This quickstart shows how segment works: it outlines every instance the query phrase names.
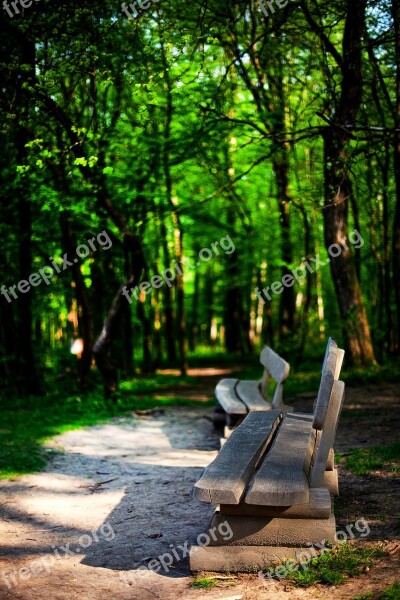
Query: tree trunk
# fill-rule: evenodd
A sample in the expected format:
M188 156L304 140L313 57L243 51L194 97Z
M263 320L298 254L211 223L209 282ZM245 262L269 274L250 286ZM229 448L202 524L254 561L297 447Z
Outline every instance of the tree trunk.
M33 324L32 303L35 292L31 290L27 293L21 294L18 300L18 313L17 358L19 369L19 381L21 389L24 394L38 395L42 393L42 388L36 366L33 345ZM21 36L21 63L29 66L22 76L16 81L15 104L20 107L15 143L17 150L17 165L25 164L27 157L26 144L30 141L31 136L22 124L28 120L29 104L26 91L28 87L34 85L35 79L35 46L33 42ZM32 272L32 208L29 196L30 192L26 187L23 175L20 175L16 185L17 204L19 227L19 260L20 280L27 280Z
M90 370L92 359L92 318L90 305L84 280L79 263L74 263L71 268L72 275L75 285L75 290L78 307L78 312L79 333L82 337L83 341L83 351L79 363L79 376L80 384L84 385L87 376ZM67 213L65 210L60 217L60 222L62 237L63 248L73 262L73 257L75 254L76 242Z
M167 203L173 214L175 241L176 258L178 262L182 262L183 256L183 234L178 213L174 212L175 207L172 195L172 181L170 164L171 144L171 131L174 107L173 106L173 87L170 75L170 69L168 64L164 36L160 21L161 57L166 85L167 99L166 106L164 136L162 152L162 159L166 189ZM186 375L187 369L186 346L186 328L184 302L184 275L178 275L176 283L176 294L177 310L176 314L177 328L176 332L179 352L179 364L182 377Z
M276 179L279 212L280 218L281 248L281 258L284 264L282 268L282 278L286 275L291 275L290 267L293 259L291 239L290 238L290 200L288 192L288 163L285 148L280 147L273 161L273 166ZM284 287L283 291L280 298L279 317L279 322L280 336L284 337L288 334L293 332L294 327L295 307L295 294L294 287Z
M176 317L177 325L177 331L179 354L179 364L182 377L186 375L188 366L187 361L186 334L186 325L184 305L184 275L178 275L176 287L177 291L177 313ZM183 232L180 223L180 219L176 213L174 216L175 225L176 253L177 261L182 263L183 259Z
M7 392L4 388L9 386L14 391L18 382L18 378L17 349L17 342L15 333L16 329L15 322L15 304L9 303L5 298L1 298L0 303L0 378L6 383L0 386L4 389L0 391L0 398L2 392ZM6 256L2 253L0 248L0 263L7 264Z
M188 328L189 338L189 348L193 353L196 349L198 341L199 327L199 305L200 281L199 272L197 269L194 274L194 286L193 297L191 303L192 309L190 315L190 324Z
M306 277L306 289L303 297L301 317L299 324L299 342L296 353L296 362L299 363L301 361L304 351L306 343L309 326L309 321L308 317L311 304L312 292L312 285L315 280L315 276L307 270ZM302 204L292 201L294 205L300 212L302 216L304 227L304 256L308 259L312 256L311 237L311 229L306 210Z
M18 299L19 312L18 341L18 358L20 374L20 380L23 391L27 395L31 394L38 395L42 392L38 374L36 368L33 347L33 338L32 291L21 295ZM27 280L32 272L32 236L31 205L30 201L26 196L26 190L20 185L18 186L19 200L18 204L19 210L19 237L20 243L19 252L20 280ZM18 164L23 164L22 161Z
M137 304L137 313L138 317L141 322L142 326L142 344L143 354L142 373L148 375L154 371L153 367L152 358L152 330L150 318L146 315L145 302L145 297L144 293L139 295L139 300Z
M123 303L128 301L123 292L125 288L130 289L138 284L145 265L142 245L140 239L135 235L125 234L124 239L125 247L129 254L130 259L129 264L130 276L123 286L121 286L115 296L111 307L105 320L100 334L93 347L93 353L98 368L103 377L105 397L115 400L116 393L118 389L118 376L117 367L109 354L109 351L117 329L118 324L123 313Z
M400 0L392 0L392 13L394 22L395 34L396 77L396 103L395 122L396 130L394 138L394 160L395 172L396 194L396 203L393 227L393 283L397 313L396 344L397 353L400 353L400 135L399 131L400 125Z
M350 135L346 127L355 123L362 97L362 63L361 44L364 27L366 0L349 0L343 43L342 84L340 101L335 113L332 124L326 131L324 137L324 167L326 200L324 213L325 233L325 241L328 248L334 243L342 247L341 253L335 258L330 259L331 270L342 320L343 334L350 361L354 365L365 366L375 362L369 326L358 277L354 257L347 242L348 226L348 212L349 200L353 192L348 165L348 147ZM344 248L344 243L348 248Z
M173 303L175 281L171 286L164 285L162 289L163 296L164 310L163 309L165 327L164 327L167 352L167 356L170 363L174 363L176 360L175 333ZM165 271L171 267L170 253L168 247L168 235L165 223L166 216L163 216L160 226L160 231L162 239L163 255L163 265Z

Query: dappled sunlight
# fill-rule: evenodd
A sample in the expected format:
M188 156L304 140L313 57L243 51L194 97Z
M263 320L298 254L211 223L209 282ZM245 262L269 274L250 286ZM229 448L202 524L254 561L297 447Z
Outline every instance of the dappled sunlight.
M119 426L111 423L101 426L101 436L97 432L99 427L65 433L62 437L55 437L49 446L55 449L61 447L64 454L73 453L86 459L103 457L111 462L117 460L122 465L146 464L151 465L183 467L189 466L196 467L206 467L215 455L208 451L203 451L192 448L185 452L185 438L179 448L175 448L168 434L167 421L163 419L142 418L139 424L135 423L131 426Z
M215 457L217 453L195 451L185 452L177 449L173 449L164 454L161 458L158 456L152 456L151 454L137 455L135 461L137 464L182 467L188 466L197 467L206 467Z
M37 542L40 543L40 532L51 531L57 533L56 529L84 531L87 527L96 528L100 526L111 508L119 503L125 492L124 488L109 490L105 490L96 497L96 512L90 511L93 504L93 493L96 488L91 476L89 480L84 473L80 475L69 475L57 473L43 472L21 478L15 483L4 482L0 489L0 503L3 507L2 512L8 521L0 521L0 534L1 544L9 546L22 545L26 544L26 538L3 535L11 528L18 522L22 524L27 533L39 533ZM9 524L14 521L13 526Z
M187 371L187 376L198 377L221 377L229 375L234 367L233 365L228 368L203 367L201 368L189 368ZM180 369L161 369L156 372L162 375L169 375L180 376Z

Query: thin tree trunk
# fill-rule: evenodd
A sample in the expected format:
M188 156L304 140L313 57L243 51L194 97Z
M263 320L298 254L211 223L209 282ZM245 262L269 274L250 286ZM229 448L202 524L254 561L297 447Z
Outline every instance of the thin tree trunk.
M34 290L23 294L18 299L19 316L18 320L17 357L20 375L19 380L23 393L37 395L42 394L42 387L37 370L33 346L33 321L32 304L34 296ZM29 196L29 192L26 188L22 175L16 186L19 228L19 258L20 280L27 280L32 272L32 208ZM21 46L21 63L29 66L26 72L16 83L17 87L16 94L16 105L20 106L19 122L23 123L28 117L29 108L26 91L28 87L34 85L35 79L35 44L23 36ZM32 137L22 125L17 125L16 138L17 156L18 164L25 164L27 156L26 145Z
M154 296L154 308L153 331L153 368L156 369L160 368L162 361L162 349L161 326L161 291L159 288L155 288L153 292ZM157 257L156 257L153 264L153 269L154 275L159 276L159 273L157 261Z
M152 330L150 318L147 316L145 306L145 294L140 294L137 304L137 313L138 317L141 322L143 331L142 336L143 361L142 366L142 373L148 375L154 371L152 360Z
M289 268L293 260L292 247L290 236L290 201L288 191L288 165L285 148L281 147L278 151L278 155L273 159L273 165L277 186L277 191L280 220L281 244L281 258L284 264L282 268L282 277L292 274ZM283 291L280 297L279 318L279 326L281 337L285 337L289 333L293 332L294 327L295 307L295 296L294 287L284 287Z
M189 347L191 351L195 351L198 342L199 326L199 316L198 312L199 306L200 281L199 272L197 269L194 274L194 287L193 296L191 304L192 308L190 316L191 321L188 329L189 331Z
M394 138L394 160L395 172L396 194L396 203L393 227L393 283L397 313L396 344L397 352L400 352L400 135L399 131L400 125L400 0L392 0L392 10L395 32L396 79L396 103L395 122L396 130Z
M118 389L118 373L116 364L110 356L110 348L115 336L118 324L123 313L123 305L127 300L123 293L125 288L130 289L138 285L140 278L145 266L142 244L140 239L136 235L132 235L125 233L125 247L129 254L129 266L130 276L123 286L120 287L115 296L107 316L103 324L102 330L93 347L93 353L98 368L103 377L105 397L115 399L115 395ZM116 215L118 222L119 220L118 215Z
M389 178L390 160L389 147L386 145L385 159L382 171L383 185L382 199L383 205L383 245L384 267L384 303L386 319L386 344L388 352L392 353L394 349L393 336L393 318L391 306L391 271L389 221L390 223L389 210L389 197L388 193L389 187ZM397 203L400 204L399 200Z
M173 105L172 86L167 59L164 38L164 33L160 23L161 56L166 86L167 98L163 147L162 152L162 158L166 189L167 203L173 213L174 228L178 235L175 238L176 257L178 262L182 262L183 256L183 234L178 213L174 212L175 207L172 196L172 181L170 165L171 141L171 132L173 113ZM177 328L177 335L179 354L179 364L182 377L187 371L186 330L184 302L184 275L179 275L176 284L176 292L177 310L176 314Z
M208 266L205 276L205 281L202 295L203 299L202 306L204 307L205 319L204 317L205 325L204 331L206 338L204 339L202 334L201 342L205 345L213 345L213 342L211 338L211 334L212 324L214 313L214 279L212 270L212 266Z
M33 346L33 326L32 303L33 296L31 292L21 295L18 299L19 312L18 335L18 358L20 374L20 381L25 394L39 395L42 391L36 367ZM19 185L19 200L18 204L19 212L19 238L20 242L19 253L20 280L28 280L32 270L32 234L31 205L30 200L26 198L26 191Z
M164 328L168 360L173 364L176 360L175 332L173 302L174 294L174 286L175 282L173 282L171 286L165 285L162 290L163 295L164 311L163 309L165 326ZM164 270L169 269L171 265L170 255L168 247L168 238L167 229L163 217L160 226L160 231L162 239L163 257L163 262Z
M74 263L71 268L72 275L75 285L75 290L78 307L77 315L78 313L79 332L83 340L83 351L79 363L79 377L81 385L84 385L87 376L90 370L92 359L92 341L93 337L92 326L92 318L90 305L84 280L79 263ZM73 262L73 256L75 255L76 241L73 234L68 214L65 210L60 217L60 223L62 235L63 248Z
M309 324L308 315L311 304L312 290L312 284L315 277L307 269L306 278L306 290L304 296L301 317L301 321L299 326L300 334L300 341L297 350L297 362L301 362L300 361L304 352L307 337ZM311 229L306 210L302 204L292 201L295 206L300 212L302 216L304 228L304 246L305 258L308 259L312 256L311 239Z
M178 335L179 361L180 370L182 377L186 375L188 366L187 361L186 332L186 325L184 305L184 275L179 275L178 273L176 286L177 294L177 323ZM177 261L181 264L183 263L183 233L180 221L179 215L174 212L173 219L175 228L174 231L176 254Z

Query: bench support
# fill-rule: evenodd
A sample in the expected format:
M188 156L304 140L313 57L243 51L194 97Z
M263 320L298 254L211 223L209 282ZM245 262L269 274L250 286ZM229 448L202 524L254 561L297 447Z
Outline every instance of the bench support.
M227 573L240 572L248 572L253 573L258 571L278 564L286 560L291 560L297 563L304 564L313 556L310 546L296 547L274 546L236 546L232 552L232 546L209 546L205 547L197 546L192 546L190 550L190 568L192 572L206 571Z

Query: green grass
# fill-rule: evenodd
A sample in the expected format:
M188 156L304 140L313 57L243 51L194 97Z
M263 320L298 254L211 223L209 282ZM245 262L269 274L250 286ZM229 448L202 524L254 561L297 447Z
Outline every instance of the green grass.
M384 591L382 595L379 596L379 600L400 600L400 583L395 583Z
M345 582L349 577L353 577L358 575L367 567L372 566L372 559L380 555L380 551L357 547L344 543L326 552L317 557L311 559L309 563L295 570L287 563L282 563L288 566L288 569L286 578L296 586L301 587L308 587L318 583L329 585L339 585Z
M194 378L180 378L172 376L156 376L150 380L136 379L122 384L118 405L104 401L101 387L88 394L76 394L66 395L64 391L53 392L43 396L20 399L8 398L2 400L0 406L1 413L0 428L0 479L8 478L36 471L42 468L46 462L46 453L43 448L44 443L52 437L63 432L108 421L114 416L126 414L130 410L143 410L157 407L176 406L198 406L199 403L179 397L179 386L190 384L195 385ZM163 391L170 385L178 386L177 394L171 397L163 396ZM214 404L214 400L201 404L204 406ZM150 393L157 393L157 399L151 397Z
M209 589L214 587L217 586L217 582L215 579L208 577L205 577L201 578L196 578L194 582L192 584L192 588L199 589Z
M367 417L375 418L376 414L376 410L364 409L355 408L349 409L344 408L341 412L340 417L341 420L357 420L361 418L369 418ZM375 407L378 408L380 407Z
M367 475L372 471L382 468L388 468L389 471L396 473L400 472L400 441L397 441L391 444L379 446L368 449L359 449L351 450L349 455L346 459L346 465L349 470L356 475Z
M379 600L400 600L400 583L396 583L389 587L383 592L377 596L374 596L374 593L371 591L364 593L358 595L354 597L354 600L369 600L375 597Z

